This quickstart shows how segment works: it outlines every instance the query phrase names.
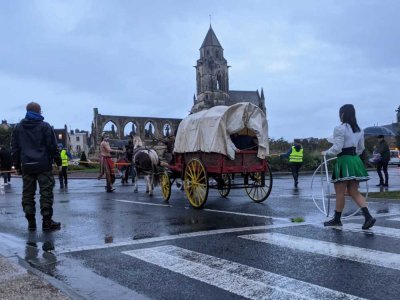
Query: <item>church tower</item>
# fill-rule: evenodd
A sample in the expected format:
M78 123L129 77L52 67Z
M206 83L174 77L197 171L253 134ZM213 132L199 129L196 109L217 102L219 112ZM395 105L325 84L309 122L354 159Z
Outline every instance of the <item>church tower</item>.
M194 100L194 104L191 112L193 113L219 105L227 105L229 98L229 86L228 67L227 62L223 55L223 49L218 40L210 24L210 27L200 49L200 59L197 60L196 70L197 92L197 99Z

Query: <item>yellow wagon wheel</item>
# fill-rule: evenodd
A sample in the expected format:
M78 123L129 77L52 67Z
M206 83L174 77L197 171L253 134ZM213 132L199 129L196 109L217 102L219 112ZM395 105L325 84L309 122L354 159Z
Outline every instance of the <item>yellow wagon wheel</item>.
M262 202L267 199L272 189L272 175L271 171L268 166L266 172L259 172L251 173L248 175L248 183L245 189L247 194L253 201L258 202Z
M203 163L199 159L195 158L190 160L186 166L184 174L184 189L187 196L191 205L195 208L199 208L203 207L207 199L209 189L208 180L208 176L205 168Z
M161 174L160 179L161 190L164 201L168 201L170 199L171 193L171 183L168 171L165 171Z

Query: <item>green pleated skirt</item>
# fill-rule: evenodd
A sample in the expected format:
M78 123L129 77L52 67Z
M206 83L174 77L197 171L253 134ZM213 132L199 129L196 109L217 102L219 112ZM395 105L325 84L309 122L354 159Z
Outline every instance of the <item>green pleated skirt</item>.
M338 157L332 173L332 178L331 182L335 183L338 182L351 180L362 181L366 181L370 179L367 171L363 163L358 155L343 155Z

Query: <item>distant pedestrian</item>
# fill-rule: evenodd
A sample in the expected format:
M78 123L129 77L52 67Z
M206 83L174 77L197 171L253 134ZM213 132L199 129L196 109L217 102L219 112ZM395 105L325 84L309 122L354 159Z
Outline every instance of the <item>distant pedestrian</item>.
M53 190L55 183L54 177L52 173L52 165L54 161L60 169L61 161L54 132L52 128L44 119L41 113L41 108L38 103L32 102L26 106L26 117L13 129L11 148L14 165L18 173L22 174L23 185L22 198L22 206L26 217L28 221L28 230L32 231L36 229L36 221L35 217L36 211L35 195L38 182L40 193L40 204L41 214L43 218L42 226L42 230L47 231L60 229L62 223L56 222L52 219L53 215L53 203L54 199Z
M333 170L331 183L333 181L336 194L336 208L334 218L328 221L324 222L324 226L342 226L341 217L345 204L345 191L349 194L362 210L365 220L362 229L367 229L372 227L376 221L371 215L367 207L365 198L359 193L359 182L369 180L369 176L359 155L364 151L364 134L357 123L355 109L352 104L346 104L340 108L339 113L341 124L334 129L333 138L333 146L326 151L321 152L322 155L337 155L337 159Z
M60 156L62 163L62 167L60 173L59 171L59 176L60 188L67 188L68 186L68 177L67 173L68 169L68 160L72 158L70 154L62 143L58 145L60 152Z
M298 185L299 171L303 163L303 153L304 151L302 146L299 142L298 140L294 140L294 142L290 149L289 149L287 153L283 154L280 155L281 158L288 158L289 160L289 166L291 170L294 181L294 187L298 188Z
M378 144L376 148L375 153L379 154L380 158L377 161L377 166L376 164L377 171L380 181L377 185L378 186L388 187L388 182L389 178L388 171L388 165L390 158L390 150L388 145L385 140L383 135L379 135L378 138ZM382 173L382 168L385 177L385 181L382 174Z
M11 180L12 162L11 152L8 150L3 146L1 146L0 149L0 168L4 181L4 185L9 185Z

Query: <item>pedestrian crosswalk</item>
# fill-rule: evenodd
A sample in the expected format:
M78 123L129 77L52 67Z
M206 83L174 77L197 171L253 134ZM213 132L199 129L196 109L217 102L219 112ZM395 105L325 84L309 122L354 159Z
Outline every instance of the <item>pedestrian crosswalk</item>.
M223 259L173 246L162 246L150 248L127 251L123 253L169 270L220 288L237 295L252 299L358 299L362 299L357 297L287 277L237 263Z
M313 282L304 281L287 274L283 275L265 269L265 265L250 266L227 258L213 256L200 248L195 250L175 245L164 245L125 251L122 253L163 269L185 276L191 279L205 283L241 297L252 299L362 299L355 288L353 294L347 290L337 290L323 286L319 281ZM398 245L400 240L400 229L395 227L387 227L392 222L382 222L382 226L376 226L370 231L361 230L361 224L349 222L339 229L347 235L357 235L357 239L364 238L372 242L364 241L360 245L367 245L366 248L350 245L352 239L339 239L335 242L322 240L312 234L308 236L304 233L298 236L299 226L295 230L282 233L273 229L260 233L248 234L238 233L234 238L256 244L248 248L260 247L270 245L284 249L294 250L300 256L304 253L352 262L350 268L358 268L364 273L366 266L386 268L387 272L400 272L400 251L391 252L383 247L379 250L375 250L378 243L370 238L392 239ZM322 232L323 237L323 230L335 230L331 228L322 228L318 226L313 228ZM269 251L268 255L275 255ZM387 220L396 221L393 218Z
M352 223L347 223L344 228L341 229L341 230L359 233L368 233L376 235L384 236L393 238L400 239L400 229L388 227L379 226L375 226L374 225L373 230L362 230L360 226L360 224Z
M272 233L265 233L239 236L242 238L264 243L272 244L283 247L290 248L295 250L304 251L316 254L324 255L342 259L345 259L362 263L372 264L373 265L400 270L400 254L386 252L368 249L352 246L312 239L271 232Z

